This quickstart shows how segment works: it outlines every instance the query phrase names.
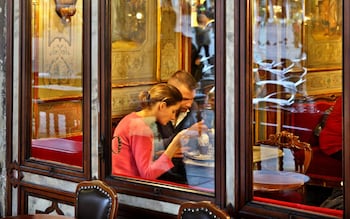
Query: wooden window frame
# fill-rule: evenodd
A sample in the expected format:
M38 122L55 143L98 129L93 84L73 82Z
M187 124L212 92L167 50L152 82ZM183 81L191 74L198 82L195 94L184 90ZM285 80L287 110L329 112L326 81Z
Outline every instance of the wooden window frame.
M205 199L213 202L221 207L225 207L226 203L226 183L225 170L226 172L225 160L221 158L225 156L225 122L220 119L215 119L216 134L215 145L220 145L216 148L215 159L215 194L202 191L171 186L171 184L161 184L154 181L148 181L134 180L130 178L111 177L111 153L112 125L111 108L111 84L109 83L111 80L111 38L110 34L105 34L111 32L110 27L110 4L111 0L106 1L100 1L100 34L99 51L100 57L99 61L100 71L100 88L101 110L101 125L100 129L101 133L100 138L101 142L100 165L102 167L100 172L101 178L105 180L109 184L117 188L118 193L147 198L179 204L188 200L199 201ZM224 118L225 108L225 80L224 76L225 56L225 44L224 40L217 40L225 38L225 16L225 1L216 1L215 33L216 39L215 65L216 71L215 88L216 96L215 100L216 108L216 118Z
M251 21L252 17L250 13L252 5L252 0L246 1L235 0L235 6L234 10L235 18L235 63L235 78L238 79L235 88L235 99L237 103L235 106L235 118L239 118L238 125L235 129L235 144L236 156L235 170L236 174L235 187L235 214L245 218L256 217L262 218L266 217L283 218L333 218L333 217L320 214L316 212L309 212L301 210L282 207L255 201L253 201L252 180L252 146L251 148L253 132L251 124L253 120L251 98L252 100L252 91L251 86L252 82L252 78L251 74L247 74L252 68L252 50ZM350 86L350 66L343 62L343 95L344 99L343 108L344 112L350 112L350 102L345 100L350 100L350 89L346 89ZM350 183L350 159L343 159L344 195L344 206L350 206L350 201L349 189ZM343 142L350 142L350 114L344 114L343 121ZM350 33L350 18L343 16L343 39L349 39ZM350 40L343 40L343 60L349 60L350 56ZM350 2L343 0L343 13L344 15L350 13ZM350 157L350 147L343 147L343 158ZM350 209L345 207L343 217L350 218Z
M19 151L19 164L21 171L39 174L52 177L78 182L82 180L91 178L90 160L90 133L91 127L90 110L91 88L90 84L91 78L91 66L90 68L91 58L91 4L91 0L83 0L83 26L82 53L83 57L82 62L82 70L84 74L83 81L83 95L82 99L83 105L82 109L83 127L83 151L82 158L83 162L82 167L76 167L63 164L57 164L50 162L35 160L29 158L31 147L31 138L32 121L28 115L28 109L32 109L31 84L31 77L32 67L31 63L32 51L32 35L31 31L32 1L20 1L20 52L20 56L19 83L21 88L19 92ZM12 157L11 153L8 157Z

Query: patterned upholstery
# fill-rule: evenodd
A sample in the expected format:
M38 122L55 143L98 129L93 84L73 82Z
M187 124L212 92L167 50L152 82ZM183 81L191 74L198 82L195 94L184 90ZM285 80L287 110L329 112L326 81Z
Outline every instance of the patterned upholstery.
M177 218L180 219L228 219L230 218L228 214L223 210L217 207L217 206L210 202L206 201L202 201L200 202L186 202L182 204L181 205L179 209Z
M90 218L99 219L111 219L116 218L117 213L118 203L117 194L115 190L103 182L99 180L93 180L91 181L84 181L79 183L76 189L76 205L75 214L76 218L81 219L92 219Z

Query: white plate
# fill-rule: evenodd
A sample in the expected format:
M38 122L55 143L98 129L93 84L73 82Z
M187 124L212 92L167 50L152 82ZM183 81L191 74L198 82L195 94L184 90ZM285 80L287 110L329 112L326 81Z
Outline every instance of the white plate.
M212 154L201 154L198 152L185 152L185 156L189 158L194 160L205 161L213 161L214 159L214 155Z

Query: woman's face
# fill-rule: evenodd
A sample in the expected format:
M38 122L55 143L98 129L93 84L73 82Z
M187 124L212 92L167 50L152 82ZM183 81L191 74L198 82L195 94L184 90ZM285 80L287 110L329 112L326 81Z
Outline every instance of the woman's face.
M162 125L166 125L169 121L177 119L176 118L176 114L178 111L180 107L180 103L168 107L166 104L167 103L164 103L160 105L158 112L156 116L158 122Z

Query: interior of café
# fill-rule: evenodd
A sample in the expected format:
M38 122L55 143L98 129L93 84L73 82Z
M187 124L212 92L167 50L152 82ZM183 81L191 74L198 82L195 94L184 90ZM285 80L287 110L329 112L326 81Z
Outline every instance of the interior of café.
M350 59L350 19L346 15L350 10L350 2L343 0L250 0L246 1L186 0L164 0L156 1L134 0L32 0L28 1L8 1L2 5L7 14L0 13L0 21L6 25L6 50L0 60L0 68L6 69L0 101L5 103L1 110L3 119L1 141L6 143L0 164L0 218L39 218L46 214L60 218L80 218L79 214L89 216L88 210L81 211L87 199L80 196L84 189L100 188L110 205L102 206L104 202L94 203L93 212L97 207L109 211L108 218L181 218L187 208L207 209L218 214L217 218L350 218L350 197L348 189L350 185L350 149L347 144L350 140L350 126L349 103L350 69L344 60Z

